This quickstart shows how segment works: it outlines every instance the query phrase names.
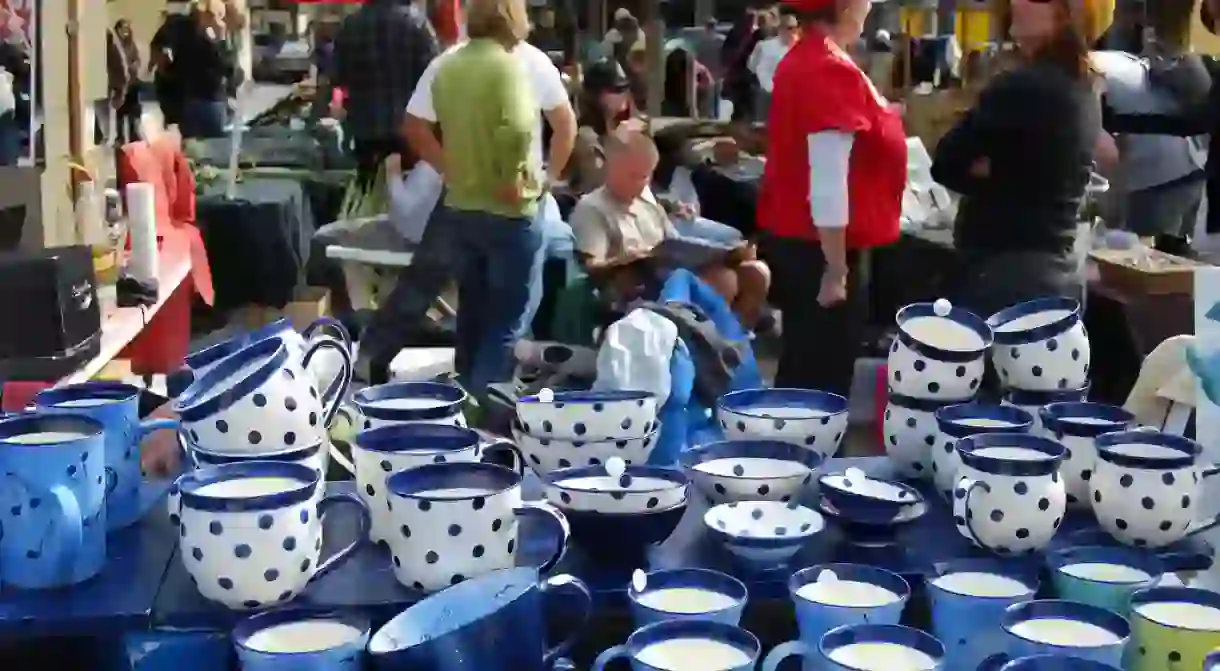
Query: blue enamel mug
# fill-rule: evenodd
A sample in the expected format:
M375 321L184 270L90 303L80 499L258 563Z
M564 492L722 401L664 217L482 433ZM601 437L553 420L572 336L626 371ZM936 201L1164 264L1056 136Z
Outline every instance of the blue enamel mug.
M264 612L241 621L233 629L232 638L242 671L360 671L364 668L365 650L370 634L370 623L367 618L356 614L333 613L310 615L281 610Z

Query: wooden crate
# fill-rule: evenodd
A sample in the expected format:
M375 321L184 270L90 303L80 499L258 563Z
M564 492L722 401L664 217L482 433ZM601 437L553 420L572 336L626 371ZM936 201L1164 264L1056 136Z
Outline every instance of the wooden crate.
M1207 264L1153 250L1137 252L1142 256L1146 254L1147 262L1137 259L1131 250L1095 250L1089 254L1097 264L1101 283L1127 294L1138 295L1163 295L1178 294L1193 295L1194 273L1197 269L1211 267Z

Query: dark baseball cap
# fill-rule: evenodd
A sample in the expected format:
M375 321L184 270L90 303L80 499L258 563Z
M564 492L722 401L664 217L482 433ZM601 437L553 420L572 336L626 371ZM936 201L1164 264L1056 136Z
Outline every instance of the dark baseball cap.
M583 76L583 85L586 90L599 92L606 91L620 91L629 88L630 83L625 72L617 61L613 59L603 59L589 65Z

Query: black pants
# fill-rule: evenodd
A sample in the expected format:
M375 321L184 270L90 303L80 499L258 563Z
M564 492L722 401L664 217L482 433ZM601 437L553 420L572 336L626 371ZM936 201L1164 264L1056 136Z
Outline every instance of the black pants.
M141 140L140 127L141 123L142 107L138 86L132 86L127 92L122 102L116 110L116 129L117 141L120 145Z
M814 241L766 236L760 244L760 254L769 265L772 273L770 300L782 313L781 355L775 382L775 387L813 389L831 392L846 396L850 393L855 363L863 345L863 329L867 315L867 300L860 272L859 255L850 251L848 258L849 270L846 302L826 308L818 305L817 296L826 263L820 246Z
M353 153L357 164L356 173L357 186L365 191L374 181L386 158L393 154L399 154L403 156L403 166L405 171L411 167L406 158L411 154L405 142L399 138L387 139L366 139L356 138L353 143Z

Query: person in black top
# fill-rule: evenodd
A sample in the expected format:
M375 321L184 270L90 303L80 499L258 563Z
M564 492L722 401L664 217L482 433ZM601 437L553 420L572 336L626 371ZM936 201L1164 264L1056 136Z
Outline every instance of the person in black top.
M1081 297L1083 283L1075 247L1077 216L1090 175L1095 148L1101 134L1100 106L1088 58L1090 39L1084 27L1097 23L1076 13L1095 4L1085 0L1014 0L1012 4L1012 32L1024 60L1019 66L994 78L981 94L978 103L938 142L931 174L937 182L962 195L953 240L961 258L964 276L956 283L961 292L954 297L959 304L985 317L1012 304L1047 296Z
M172 123L175 115L183 137L223 137L228 108L229 80L236 75L235 54L226 43L225 5L219 0L196 0L187 20L167 20L153 40L156 57L171 85L170 93L177 98L170 104L181 104L177 110L166 116L166 124Z

